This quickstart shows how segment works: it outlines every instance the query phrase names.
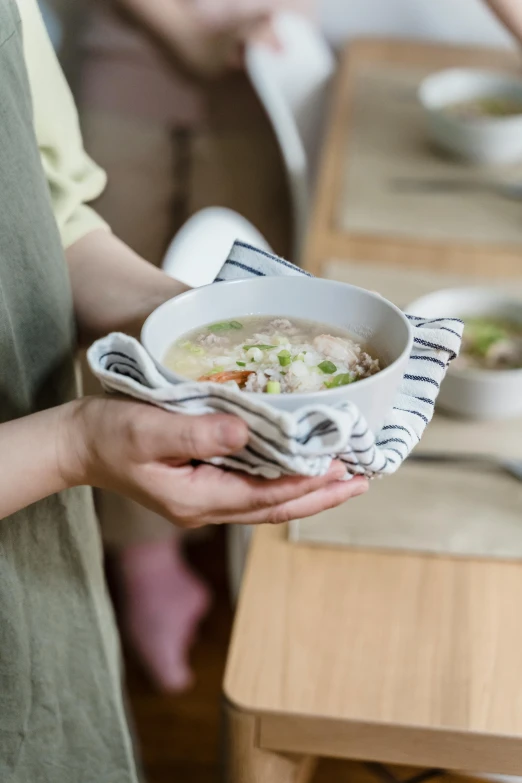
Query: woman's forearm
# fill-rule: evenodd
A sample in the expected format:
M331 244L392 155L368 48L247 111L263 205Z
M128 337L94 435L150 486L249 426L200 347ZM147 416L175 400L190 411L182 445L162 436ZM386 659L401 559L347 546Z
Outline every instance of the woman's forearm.
M87 343L112 331L122 331L134 335L138 334L144 321L157 306L186 290L186 286L171 278L133 252L129 247L105 230L97 230L88 234L65 251L70 273L74 304L81 342Z
M64 452L74 444L74 437L66 436L65 430L73 420L72 409L75 403L71 403L15 420L0 425L0 520L5 517L50 495L68 488L72 484L68 478L67 464L74 461L73 455Z
M499 19L517 40L522 44L522 3L518 0L486 0L489 6Z

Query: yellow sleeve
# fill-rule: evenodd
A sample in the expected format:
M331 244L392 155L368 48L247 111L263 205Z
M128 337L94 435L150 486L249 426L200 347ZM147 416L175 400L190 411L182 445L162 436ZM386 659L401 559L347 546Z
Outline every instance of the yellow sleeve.
M106 184L105 174L89 157L84 150L75 103L50 41L36 0L18 0L23 29L24 50L33 103L35 129L44 169L49 185L55 217L57 221L64 247L69 246L89 232L102 227L108 228L105 223L87 204L101 194Z

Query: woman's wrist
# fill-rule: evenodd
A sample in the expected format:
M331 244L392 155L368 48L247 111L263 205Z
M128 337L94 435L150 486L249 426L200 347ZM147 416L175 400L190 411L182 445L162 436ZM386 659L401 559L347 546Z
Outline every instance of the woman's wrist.
M56 467L63 489L89 484L89 448L87 435L89 431L89 410L92 406L94 398L87 397L69 402L56 409L58 420L56 430Z
M5 517L44 498L84 482L84 460L78 458L81 452L77 447L81 443L79 421L76 414L78 403L73 402L16 419L0 425L0 519Z

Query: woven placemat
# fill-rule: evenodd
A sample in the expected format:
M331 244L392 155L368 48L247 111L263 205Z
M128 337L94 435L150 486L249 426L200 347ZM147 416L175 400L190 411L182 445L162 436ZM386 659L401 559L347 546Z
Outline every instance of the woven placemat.
M492 190L473 190L462 192L399 194L393 184L398 177L422 181L438 178L466 182L522 178L522 165L493 168L481 167L454 160L437 151L428 140L423 112L416 98L417 87L429 71L390 66L372 66L359 71L356 82L353 113L347 142L343 190L337 216L339 228L350 233L461 243L489 243L493 245L522 245L522 201L507 198Z
M301 522L293 528L293 538L310 543L342 545L360 548L387 549L484 558L522 559L522 483L500 473L476 467L420 465L413 462L405 464L395 476L374 481L369 494L340 508ZM503 447L510 455L519 456L522 452L522 421L477 427L437 415L426 433L422 449L436 447L446 450L472 449L499 452Z

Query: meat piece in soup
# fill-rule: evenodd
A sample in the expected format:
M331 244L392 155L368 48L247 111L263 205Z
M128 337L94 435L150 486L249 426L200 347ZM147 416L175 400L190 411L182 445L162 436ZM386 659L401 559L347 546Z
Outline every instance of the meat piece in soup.
M314 392L342 386L371 376L381 369L379 362L346 332L309 320L262 316L249 316L198 328L188 333L171 345L163 361L165 367L192 380L217 382L250 392L281 393Z

